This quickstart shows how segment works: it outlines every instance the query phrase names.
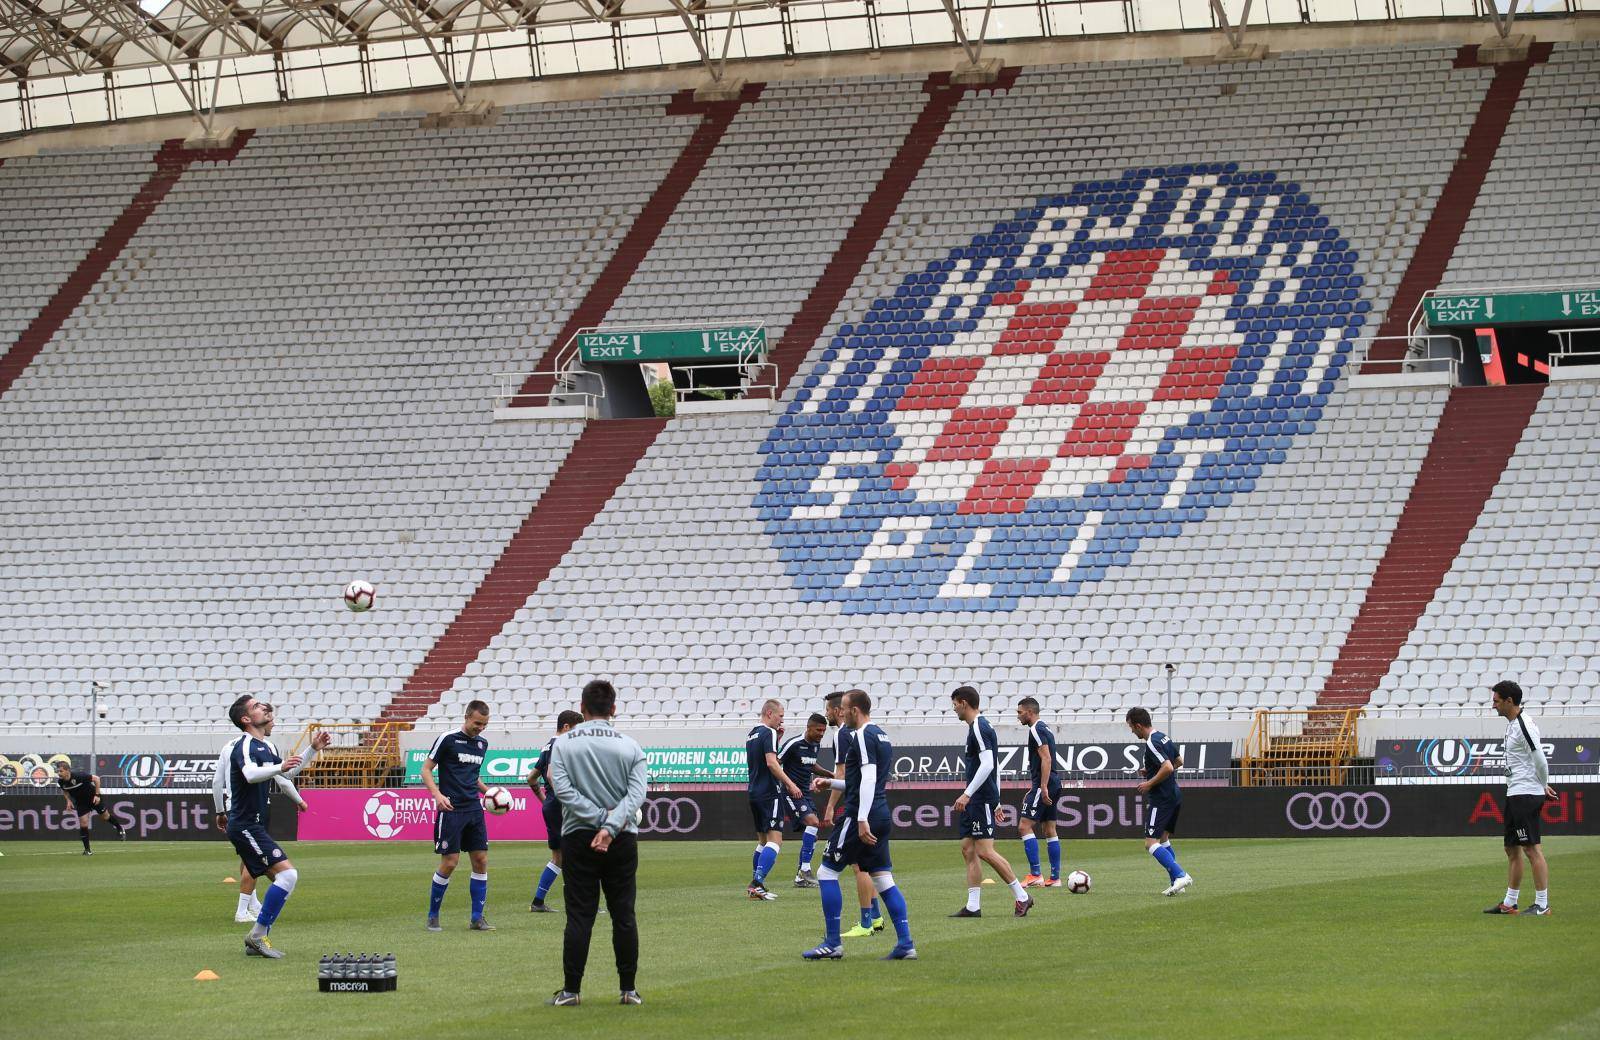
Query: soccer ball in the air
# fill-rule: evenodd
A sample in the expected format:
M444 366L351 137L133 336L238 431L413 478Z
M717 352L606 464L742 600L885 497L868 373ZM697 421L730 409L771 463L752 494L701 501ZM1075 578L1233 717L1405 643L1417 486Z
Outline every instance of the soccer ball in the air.
M1086 871L1076 870L1070 873L1065 880L1065 887L1071 892L1077 894L1083 894L1091 891L1092 879Z
M374 605L375 597L375 589L373 585L365 581L358 580L350 582L344 589L343 597L346 607L353 612L363 612L368 610Z
M486 810L493 814L499 815L507 813L513 806L512 796L502 787L495 786L487 789L483 794L482 801Z

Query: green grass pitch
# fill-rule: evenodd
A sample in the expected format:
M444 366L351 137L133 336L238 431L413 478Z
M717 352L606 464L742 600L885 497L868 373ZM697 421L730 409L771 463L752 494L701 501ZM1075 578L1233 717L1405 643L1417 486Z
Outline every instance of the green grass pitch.
M1161 898L1164 875L1136 841L1068 841L1064 869L1087 868L1096 884L1087 896L1044 890L1031 917L1014 920L1005 888L987 885L982 920L948 920L966 893L955 842L899 842L893 854L922 960L882 964L891 937L849 940L844 962L812 964L798 958L821 934L817 894L788 888L797 846L787 844L774 876L778 902L753 904L744 897L749 844L644 844L640 896L643 1008L617 1007L607 918L599 918L581 1009L553 1009L541 1002L560 985L561 916L527 913L532 876L545 860L542 846L502 844L491 850L489 915L498 932L468 933L465 863L444 907L442 935L422 930L429 877L436 861L426 845L301 844L288 848L302 878L272 937L288 958L270 963L243 956L226 844L118 843L99 830L95 857L81 858L75 843L16 843L0 846L0 973L5 989L0 1034L9 1037L489 1037L519 1035L681 1037L779 1036L1000 1037L1600 1037L1600 838L1556 838L1546 845L1553 873L1551 918L1490 918L1479 912L1502 894L1504 856L1495 842L1473 839L1178 840L1176 847L1198 884L1182 898ZM397 953L401 987L393 994L318 994L314 977L319 955L338 951ZM1019 843L1005 839L1001 851L1021 863ZM220 980L192 981L205 968Z

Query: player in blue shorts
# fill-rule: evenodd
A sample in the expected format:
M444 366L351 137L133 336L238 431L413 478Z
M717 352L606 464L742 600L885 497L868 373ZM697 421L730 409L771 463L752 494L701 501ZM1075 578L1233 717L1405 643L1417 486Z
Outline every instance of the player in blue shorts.
M229 706L229 720L245 734L232 745L228 754L226 834L252 877L268 876L272 879L253 926L244 941L246 955L279 960L285 955L271 945L267 936L298 881L298 873L281 848L268 833L266 827L268 792L276 776L297 770L303 760L297 754L282 760L265 738L264 725L266 714L264 703L245 694Z
M440 855L440 864L432 880L426 930L440 932L439 914L450 878L458 863L461 851L467 851L471 865L470 893L471 909L470 930L491 931L495 929L484 917L488 883L487 866L488 841L485 814L479 797L487 788L479 777L489 744L481 735L489 723L489 706L479 699L467 704L464 724L460 730L440 736L432 745L423 764L422 779L437 808L434 838L434 851ZM433 776L437 767L438 781Z
M548 774L551 752L556 738L552 737L547 743L528 778L528 784L541 803L543 820L547 831L547 844L551 852L550 859L540 874L529 910L535 913L555 913L545 902L545 897L562 870L561 834L562 822L562 808L551 787ZM557 717L557 738L584 720L577 711L564 710Z
M1162 893L1167 896L1179 895L1193 884L1193 880L1178 863L1169 839L1175 831L1182 803L1182 797L1175 774L1182 765L1181 756L1168 736L1155 730L1149 712L1143 708L1132 708L1126 712L1126 721L1132 733L1143 742L1142 769L1145 778L1136 788L1147 799L1144 824L1146 849L1168 873L1170 884Z
M786 794L784 800L785 818L791 828L802 832L803 836L794 888L817 888L811 869L811 863L820 822L809 792L820 750L820 742L827 728L827 720L823 715L814 713L809 717L803 734L782 740L778 753L779 762L788 778L799 788L801 795L798 799Z
M845 719L844 699L849 691L837 691L826 695L824 714L831 731L823 738L831 753L833 762L832 771L817 767L815 773L830 780L844 780L844 746L849 738L850 731ZM843 938L872 937L886 928L869 874L858 868L854 870L859 909L859 923L843 933ZM820 819L827 822L830 828L836 826L843 789L831 789Z
M1015 898L1014 915L1022 918L1034 907L1034 900L1024 889L1007 861L994 847L995 815L1000 795L998 737L991 724L980 713L978 692L972 686L961 686L951 693L953 713L968 727L963 753L967 785L953 806L960 815L961 852L965 862L968 895L965 907L948 916L959 918L981 918L982 868L979 862L986 863L1010 887Z
M775 864L781 848L785 797L798 802L805 793L784 771L778 759L779 733L783 724L783 702L770 698L763 703L759 723L750 730L746 741L748 778L747 785L757 843L752 862L752 873L747 892L749 899L769 902L777 897L764 886L765 879Z
M1062 785L1054 733L1040 718L1040 706L1036 699L1029 697L1018 702L1017 719L1028 731L1028 763L1030 784L1019 814L1018 824L1031 872L1023 880L1024 888L1042 887L1061 888L1061 849L1056 823L1056 806L1061 795ZM1050 875L1048 880L1042 878L1037 834L1043 834L1048 844Z
M870 721L871 699L866 693L855 689L844 696L846 723L850 728L844 756L845 777L841 780L817 777L812 790L843 789L844 814L834 828L817 874L826 934L820 944L801 955L808 960L841 959L844 954L840 932L842 901L838 875L851 864L868 873L896 929L898 943L883 960L915 960L918 956L910 933L907 905L893 878L889 846L891 819L885 788L892 770L892 745L882 730Z

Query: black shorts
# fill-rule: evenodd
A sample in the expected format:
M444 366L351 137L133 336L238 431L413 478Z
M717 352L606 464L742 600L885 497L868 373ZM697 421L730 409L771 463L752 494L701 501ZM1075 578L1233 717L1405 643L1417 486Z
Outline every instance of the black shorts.
M542 805L542 816L547 832L547 845L550 850L559 852L562 847L561 837L562 821L562 807L553 794L547 794Z
M890 819L886 813L881 818L869 820L869 825L877 844L868 845L860 840L856 821L847 816L841 817L831 833L823 858L824 864L836 871L841 871L850 864L867 873L890 871L891 867L889 848Z
M804 830L806 816L816 816L817 811L809 796L802 795L798 800L786 794L783 798L785 816L789 823L791 829L798 832Z
M227 836L238 854L246 871L254 878L266 876L272 866L285 861L287 855L268 833L266 827L260 823L239 827L229 826Z
M1524 795L1507 796L1505 813L1504 846L1535 846L1541 844L1540 827L1540 817L1544 800L1544 796Z
M754 828L757 834L763 836L769 832L783 830L784 806L785 799L781 796L759 800L752 799L750 803Z
M962 811L958 824L960 838L992 839L995 833L994 816L995 803L985 801L970 801Z
M74 809L76 813L80 815L87 814L97 814L108 811L103 802L98 799L87 804L82 804L74 803Z
M1060 784L1052 784L1041 794L1039 787L1030 788L1023 802L1020 812L1021 817L1037 823L1056 821L1057 815L1056 805L1061 793Z
M482 809L437 811L434 833L435 852L444 855L488 850L488 841L485 815Z
M1147 837L1159 839L1163 833L1175 835L1181 808L1181 802L1169 805L1150 803L1146 804L1144 833Z

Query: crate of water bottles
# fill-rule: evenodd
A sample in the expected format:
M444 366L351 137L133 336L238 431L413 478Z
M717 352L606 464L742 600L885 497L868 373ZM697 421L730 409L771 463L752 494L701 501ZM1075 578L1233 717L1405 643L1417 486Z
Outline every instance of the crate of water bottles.
M336 954L323 956L319 961L318 976L319 990L323 992L393 992L397 986L397 968L395 955L391 953L380 954Z

